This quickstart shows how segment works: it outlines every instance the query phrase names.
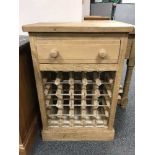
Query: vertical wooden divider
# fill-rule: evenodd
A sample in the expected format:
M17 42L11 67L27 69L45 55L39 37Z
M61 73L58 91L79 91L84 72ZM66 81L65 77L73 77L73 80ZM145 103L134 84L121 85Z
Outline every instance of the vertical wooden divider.
M82 82L81 97L81 111L82 123L84 127L86 124L86 115L87 111L86 106L86 102L87 88L88 81L87 80L86 73L84 72L82 72Z
M73 72L70 72L69 75L69 82L68 82L70 86L69 89L69 109L70 107L69 111L70 125L72 128L74 125L74 77Z
M62 72L58 72L57 75L57 76L54 82L57 87L56 93L57 99L58 97L57 101L58 113L57 112L59 119L59 127L62 127L63 121L63 113L64 109L63 104L64 100L63 102L63 95L62 97L63 91L63 86L61 82L63 78L62 77Z

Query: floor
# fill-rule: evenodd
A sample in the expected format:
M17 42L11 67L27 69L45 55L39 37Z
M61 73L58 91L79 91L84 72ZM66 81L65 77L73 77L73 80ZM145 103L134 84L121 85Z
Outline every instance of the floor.
M110 142L88 142L90 141L84 142L42 142L39 130L37 135L35 141L34 145L32 147L32 151L29 155L134 155L135 145L135 83L134 78L135 80L134 73L133 73L129 94L129 102L127 107L126 110L123 110L118 107L117 108L115 126L116 133L114 141Z

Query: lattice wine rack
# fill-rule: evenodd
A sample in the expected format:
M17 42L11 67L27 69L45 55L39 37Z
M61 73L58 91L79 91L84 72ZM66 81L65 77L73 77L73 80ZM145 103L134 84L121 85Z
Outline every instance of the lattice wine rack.
M109 72L104 72L42 72L43 82L44 94L45 98L46 110L48 122L48 127L54 128L65 127L81 127L85 128L90 127L97 127L108 128L108 123L110 114L111 102L112 92L115 74L115 72Z

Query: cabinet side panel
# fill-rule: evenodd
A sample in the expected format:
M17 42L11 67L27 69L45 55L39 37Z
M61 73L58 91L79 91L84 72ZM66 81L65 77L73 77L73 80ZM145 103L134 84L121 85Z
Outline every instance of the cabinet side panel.
M45 102L43 90L42 78L41 73L39 69L38 57L35 44L36 42L36 37L35 35L30 33L29 36L30 43L31 49L31 53L33 61L33 64L35 76L36 84L38 95L39 102L40 108L41 116L43 127L43 129L47 129L47 119L45 106Z
M128 34L124 34L123 36L122 34L121 41L120 52L118 64L118 71L116 73L115 79L112 96L112 102L110 113L109 124L108 128L109 126L109 129L112 129L113 127L115 116L117 103L118 97L119 88L120 84L121 78L123 67L125 55L126 51L128 38Z

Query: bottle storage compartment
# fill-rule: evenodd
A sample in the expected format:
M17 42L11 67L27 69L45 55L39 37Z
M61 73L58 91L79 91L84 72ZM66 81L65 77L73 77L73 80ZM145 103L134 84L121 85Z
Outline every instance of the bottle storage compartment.
M107 128L110 114L111 103L113 84L114 84L115 72L109 72L42 72L43 85L44 89L45 100L47 116L48 120L48 127L102 127Z

